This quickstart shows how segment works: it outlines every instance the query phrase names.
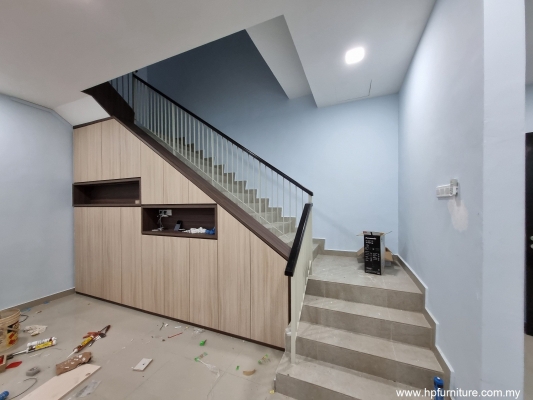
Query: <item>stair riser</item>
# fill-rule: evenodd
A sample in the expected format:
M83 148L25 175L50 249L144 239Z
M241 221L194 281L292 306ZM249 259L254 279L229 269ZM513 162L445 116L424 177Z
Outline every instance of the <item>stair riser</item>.
M332 364L340 366L408 385L420 388L432 389L432 381L435 376L441 376L442 372L422 368L398 362L397 361L365 353L310 340L302 337L297 337L296 352L301 355Z
M301 320L312 323L352 332L373 336L422 347L431 348L432 333L431 329L413 325L398 323L386 320L368 317L304 305L301 316Z
M422 294L376 288L324 281L313 279L309 279L306 292L307 294L316 296L325 297L373 305L398 309L408 311L422 312L424 305L424 298Z
M276 392L288 396L297 400L360 400L359 398L348 396L325 388L318 385L311 384L307 382L282 374L276 374L275 388Z

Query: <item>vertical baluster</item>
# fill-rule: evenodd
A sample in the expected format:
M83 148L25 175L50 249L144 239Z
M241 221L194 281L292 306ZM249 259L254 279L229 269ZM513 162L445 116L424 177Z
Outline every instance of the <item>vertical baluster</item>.
M282 202L283 202L281 213L281 215L283 221L285 210L285 179L283 176L282 180L283 178L282 198ZM285 228L284 226L283 232L285 235Z

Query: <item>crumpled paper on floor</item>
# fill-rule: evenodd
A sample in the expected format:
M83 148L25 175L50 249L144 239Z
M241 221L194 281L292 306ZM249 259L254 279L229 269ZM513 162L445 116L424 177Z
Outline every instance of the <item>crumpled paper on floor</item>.
M31 326L26 326L22 331L26 333L28 333L32 336L33 336L37 335L46 331L47 326L37 325L29 325Z

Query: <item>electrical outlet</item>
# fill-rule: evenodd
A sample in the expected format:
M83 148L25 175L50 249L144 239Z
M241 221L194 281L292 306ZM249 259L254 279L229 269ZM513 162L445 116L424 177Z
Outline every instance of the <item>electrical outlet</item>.
M170 209L167 209L163 210L159 210L159 215L169 217L167 216L172 216L172 210Z

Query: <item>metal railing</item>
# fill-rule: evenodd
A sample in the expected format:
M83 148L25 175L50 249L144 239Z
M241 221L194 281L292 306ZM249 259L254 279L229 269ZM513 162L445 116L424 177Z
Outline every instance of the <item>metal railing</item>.
M135 114L135 123L157 139L179 158L190 166L208 181L285 242L292 245L305 204L312 201L312 192L276 168L164 94L134 74L126 74L109 82L132 108Z
M304 207L286 268L285 275L290 277L291 301L290 307L291 313L290 332L291 330L291 363L296 363L296 343L299 323L305 295L308 277L311 272L313 256L312 229L312 203L307 203Z

